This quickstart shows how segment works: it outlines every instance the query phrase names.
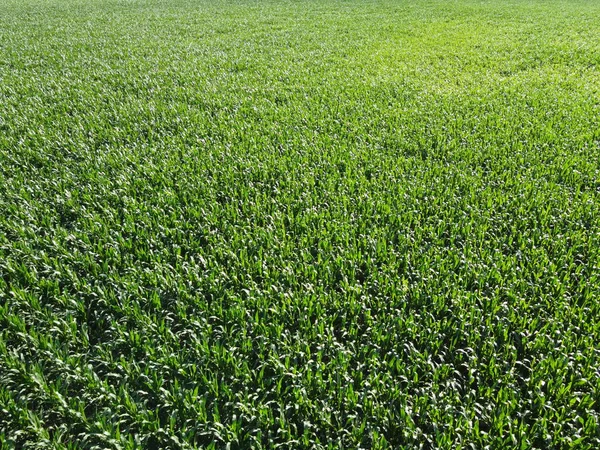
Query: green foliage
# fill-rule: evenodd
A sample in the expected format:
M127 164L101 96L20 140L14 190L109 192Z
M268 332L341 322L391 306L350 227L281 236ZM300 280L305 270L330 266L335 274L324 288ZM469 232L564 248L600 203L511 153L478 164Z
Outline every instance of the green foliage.
M593 1L399 1L0 0L0 413L1 448L107 449L280 448L600 449L600 129L600 3Z

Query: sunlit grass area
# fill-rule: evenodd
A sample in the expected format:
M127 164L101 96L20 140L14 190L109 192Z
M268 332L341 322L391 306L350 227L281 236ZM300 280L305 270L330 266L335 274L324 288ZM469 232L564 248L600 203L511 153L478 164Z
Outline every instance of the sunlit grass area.
M600 153L600 2L589 0L427 1L0 0L0 442L4 448L106 449L255 448L596 449L600 447Z

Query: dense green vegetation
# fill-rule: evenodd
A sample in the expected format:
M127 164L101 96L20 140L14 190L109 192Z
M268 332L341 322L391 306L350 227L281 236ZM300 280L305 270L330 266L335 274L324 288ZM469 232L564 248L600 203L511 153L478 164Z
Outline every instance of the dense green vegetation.
M354 0L343 1L157 0L0 0L0 440L3 448L232 448L483 448L600 449L600 47L600 3L596 1Z

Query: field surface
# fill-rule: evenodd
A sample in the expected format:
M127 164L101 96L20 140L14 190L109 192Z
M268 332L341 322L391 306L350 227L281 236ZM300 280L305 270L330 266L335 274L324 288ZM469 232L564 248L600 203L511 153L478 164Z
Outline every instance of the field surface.
M247 0L0 0L0 442L3 449L369 448L374 449L599 449L600 435L600 1L348 0L251 1Z

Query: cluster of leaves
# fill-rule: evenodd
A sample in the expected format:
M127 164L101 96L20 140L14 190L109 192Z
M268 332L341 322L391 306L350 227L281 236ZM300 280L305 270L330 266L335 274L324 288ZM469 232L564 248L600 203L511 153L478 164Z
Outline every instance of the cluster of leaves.
M7 448L126 448L600 448L600 89L599 4L591 0L501 3L426 1L303 1L295 2L210 1L6 0L0 13L0 443Z

